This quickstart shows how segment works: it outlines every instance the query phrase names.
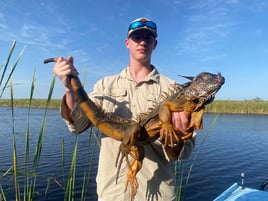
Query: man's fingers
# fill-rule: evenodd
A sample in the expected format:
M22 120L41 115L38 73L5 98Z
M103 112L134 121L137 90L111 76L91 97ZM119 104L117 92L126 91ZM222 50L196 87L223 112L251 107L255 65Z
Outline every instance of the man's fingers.
M73 64L74 62L74 60L72 56L68 56L67 61Z

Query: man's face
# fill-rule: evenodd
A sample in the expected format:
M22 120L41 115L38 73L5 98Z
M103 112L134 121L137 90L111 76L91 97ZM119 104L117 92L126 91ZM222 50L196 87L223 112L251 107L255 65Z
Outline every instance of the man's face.
M138 30L131 34L126 40L126 44L127 48L129 48L131 56L132 56L137 59L139 58L142 59L150 59L153 50L156 46L157 42L155 38L151 33L150 31L144 30Z

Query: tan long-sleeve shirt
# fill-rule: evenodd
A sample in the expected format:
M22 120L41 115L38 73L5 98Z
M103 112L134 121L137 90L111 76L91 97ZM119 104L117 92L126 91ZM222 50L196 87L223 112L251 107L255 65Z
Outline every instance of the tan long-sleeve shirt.
M163 92L170 94L172 86L175 82L162 75L154 68L152 72L141 82L137 84L131 76L128 66L115 76L105 77L96 83L93 91L89 96L92 100L101 106L107 112L111 112L115 115L125 118L135 119L136 116L147 111L161 101ZM160 141L156 141L145 146L145 156L141 170L137 173L137 178L139 185L134 201L158 200L167 201L175 200L175 185L174 170L171 163L167 157ZM115 166L115 162L118 152L120 142L104 135L102 135L97 177L97 192L100 201L122 201L129 200L130 194L130 188L124 193L126 181L127 165L123 162L117 184L115 182L117 169ZM62 104L61 113L67 124L70 131L77 133L82 132L90 126L90 122L83 114L79 106L74 109L68 118L69 112L63 99ZM191 153L195 143L195 134L194 137L185 143L184 147L178 159L187 159Z

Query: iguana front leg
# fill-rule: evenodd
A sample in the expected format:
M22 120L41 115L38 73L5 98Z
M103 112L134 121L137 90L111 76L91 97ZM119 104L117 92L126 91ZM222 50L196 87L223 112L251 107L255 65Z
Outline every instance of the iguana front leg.
M173 126L171 122L172 118L172 114L171 113L172 111L176 111L174 107L171 102L166 101L161 104L159 108L159 118L162 124L161 126L160 133L160 138L163 142L164 147L166 147L168 143L172 148L175 143L174 144L174 139L177 143L179 140L179 138L177 134L178 129Z
M185 142L191 138L193 134L193 130L200 129L202 128L202 120L203 110L200 110L196 112L194 111L195 103L187 101L183 103L179 104L183 106L179 106L176 102L176 98L174 103L174 101L166 101L160 104L159 111L159 118L162 124L161 126L160 133L160 137L163 142L165 148L168 144L171 148L172 147L180 141L181 141ZM184 132L185 132L185 134L180 136L178 134L178 129L172 125L171 120L172 122L172 112L181 112L183 111L185 115L188 119L189 121L189 125ZM181 102L183 101L182 99Z

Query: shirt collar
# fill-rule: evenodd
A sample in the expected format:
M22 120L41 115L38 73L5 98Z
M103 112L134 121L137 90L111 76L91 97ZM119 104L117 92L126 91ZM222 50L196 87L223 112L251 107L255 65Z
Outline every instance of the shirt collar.
M152 65L151 66L153 69L144 79L142 82L147 82L152 81L158 83L159 83L160 77L160 75L156 68ZM133 81L134 81L132 76L131 75L130 70L128 65L126 68L121 71L119 75L123 78Z

